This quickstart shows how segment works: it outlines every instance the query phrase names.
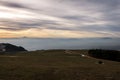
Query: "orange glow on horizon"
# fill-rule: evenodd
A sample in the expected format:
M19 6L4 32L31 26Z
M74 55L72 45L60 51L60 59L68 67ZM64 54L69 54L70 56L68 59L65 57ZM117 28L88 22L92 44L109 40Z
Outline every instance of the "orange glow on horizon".
M97 36L101 37L105 35L100 35L95 33L83 32L85 31L81 32L83 31L79 32L75 31L69 31L65 30L67 31L57 30L53 30L45 29L41 30L35 29L27 29L29 30L19 31L12 31L14 32L10 31L0 30L0 38L19 38L23 37L38 38L77 38L92 37L99 37Z

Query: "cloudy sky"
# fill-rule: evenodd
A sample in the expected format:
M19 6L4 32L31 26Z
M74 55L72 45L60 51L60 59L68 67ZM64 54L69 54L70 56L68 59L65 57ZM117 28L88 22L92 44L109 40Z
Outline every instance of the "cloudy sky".
M100 37L120 37L120 0L0 0L0 38L5 38L22 37L26 36L26 37L55 38L73 38Z

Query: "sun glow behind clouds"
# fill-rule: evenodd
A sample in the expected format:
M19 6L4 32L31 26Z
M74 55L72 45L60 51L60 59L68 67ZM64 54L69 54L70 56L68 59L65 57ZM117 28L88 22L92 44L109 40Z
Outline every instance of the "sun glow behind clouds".
M29 19L33 17L30 12L24 10L18 9L20 10L16 9L13 9L8 7L0 6L0 11L1 9L0 14L0 18L3 19L12 19L10 20L20 18L26 19L29 18Z
M1 38L20 37L25 37L23 36L32 37L47 37L56 38L60 37L69 38L91 37L119 37L120 31L119 23L120 19L120 16L118 15L119 11L119 7L120 1L118 0L111 1L109 0L103 1L105 0L100 1L96 0L91 0L91 2L88 1L90 0L73 0L75 1L69 0L20 0L19 2L16 0L11 0L13 1L7 0L1 0L0 3L0 36ZM115 3L116 5L116 6L114 5Z

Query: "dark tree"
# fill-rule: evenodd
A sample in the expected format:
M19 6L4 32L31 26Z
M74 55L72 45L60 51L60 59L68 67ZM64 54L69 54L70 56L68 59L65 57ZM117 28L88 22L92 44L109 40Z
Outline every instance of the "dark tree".
M120 51L110 50L106 50L97 49L93 50L89 50L89 54L88 52L89 56L91 56L97 58L110 60L115 61L119 61L120 63Z

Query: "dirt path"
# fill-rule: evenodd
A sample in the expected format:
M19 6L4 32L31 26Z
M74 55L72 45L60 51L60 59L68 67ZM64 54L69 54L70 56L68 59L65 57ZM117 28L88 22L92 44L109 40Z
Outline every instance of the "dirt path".
M78 54L82 57L90 58L93 59L97 59L84 54L75 52L70 50L65 50L65 53L70 54Z

